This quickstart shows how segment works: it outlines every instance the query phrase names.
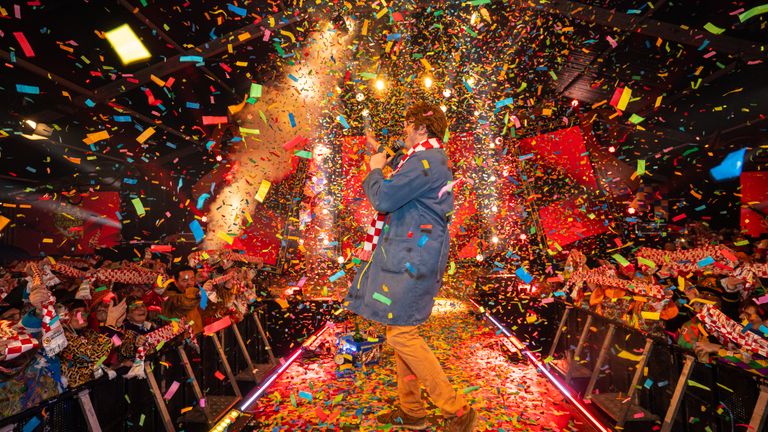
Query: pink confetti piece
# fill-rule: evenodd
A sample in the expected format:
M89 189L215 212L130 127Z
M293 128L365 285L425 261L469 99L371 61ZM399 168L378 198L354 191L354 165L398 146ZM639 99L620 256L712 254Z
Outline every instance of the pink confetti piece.
M227 116L203 116L202 119L203 124L206 125L219 124L223 124L228 123L228 120Z
M122 340L120 338L117 334L114 334L111 339L115 347L119 346L122 344Z
M610 36L606 36L606 39L612 47L612 48L616 48L618 45L618 43Z
M174 381L169 388L163 397L166 400L170 400L177 391L180 386L180 382Z

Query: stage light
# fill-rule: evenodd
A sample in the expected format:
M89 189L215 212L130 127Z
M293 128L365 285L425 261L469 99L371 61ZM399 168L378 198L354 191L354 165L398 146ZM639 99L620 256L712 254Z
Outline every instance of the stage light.
M497 244L499 242L499 238L497 236L493 236L491 240L493 242L491 243Z
M482 254L478 253L476 256L476 260L479 262L482 262L484 258Z
M385 88L385 84L384 80L380 79L377 79L375 83L375 88L380 91L384 89Z
M498 207L495 205L493 205L492 208L492 210L494 213L498 211Z
M127 23L123 25L105 33L106 38L117 54L124 65L150 58L151 55L138 37L133 31Z
M424 87L428 89L432 87L433 81L431 77L425 77L424 80Z
M340 256L337 258L337 262L340 264L343 264L345 260L344 261L344 257Z
M571 102L571 106L575 108L576 107L578 107L579 103L580 102L576 99L573 99Z
M520 240L525 240L527 239L527 235L523 233L524 234L520 234L520 237L519 235Z
M627 212L628 214L633 215L636 213L636 209L633 207L628 207Z
M475 83L475 78L471 76L466 79L467 84L469 84L469 86L473 87Z
M443 96L447 98L451 96L452 92L450 89L447 88L443 90Z
M610 146L608 149L609 152L611 153L615 153L616 149L614 146Z
M201 221L204 223L208 221L208 220L207 216L202 216Z
M21 128L22 136L30 140L44 140L52 136L53 130L51 127L43 123L39 123L29 119L21 121Z

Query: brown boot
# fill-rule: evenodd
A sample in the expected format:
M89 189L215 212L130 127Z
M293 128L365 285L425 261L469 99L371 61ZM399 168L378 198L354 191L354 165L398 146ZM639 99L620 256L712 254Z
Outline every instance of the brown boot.
M377 421L381 424L387 424L392 425L397 428L413 430L419 430L426 429L428 426L427 417L414 417L406 414L399 406L391 410L377 415Z
M477 412L471 407L470 410L461 416L456 416L446 417L444 424L445 432L473 432L477 422Z

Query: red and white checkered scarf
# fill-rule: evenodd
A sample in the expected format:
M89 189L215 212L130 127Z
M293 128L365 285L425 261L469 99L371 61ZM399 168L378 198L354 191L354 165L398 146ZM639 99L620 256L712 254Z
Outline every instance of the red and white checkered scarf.
M762 356L768 359L768 340L750 331L745 331L743 326L737 322L729 318L719 310L707 304L697 317L706 329L724 343L728 341L735 343L744 349Z
M362 260L369 261L377 245L387 218L387 214L379 212L372 219L367 230L365 239L363 249L358 252L358 257ZM414 146L408 150L403 158L399 163L397 167L393 170L392 175L396 173L414 153L431 149L439 149L443 147L437 138L430 138Z

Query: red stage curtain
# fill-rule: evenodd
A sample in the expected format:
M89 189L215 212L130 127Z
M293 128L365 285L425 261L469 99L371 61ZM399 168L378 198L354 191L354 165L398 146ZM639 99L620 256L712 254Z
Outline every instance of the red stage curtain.
M748 205L761 206L768 202L768 172L742 172L740 177L741 185L741 206L740 224L741 228L746 231L747 235L757 237L764 233L768 233L768 230L763 222L766 216L749 208ZM768 208L763 208L762 211L768 212Z

